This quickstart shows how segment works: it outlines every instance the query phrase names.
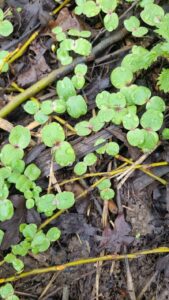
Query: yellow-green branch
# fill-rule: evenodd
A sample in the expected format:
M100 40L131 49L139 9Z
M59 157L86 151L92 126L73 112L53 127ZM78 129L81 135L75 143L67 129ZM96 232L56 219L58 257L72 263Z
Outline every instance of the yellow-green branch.
M66 269L71 267L75 267L80 265L84 265L94 263L101 261L104 262L102 261L122 260L127 258L130 259L135 259L141 256L146 255L154 254L167 253L169 252L169 248L167 247L158 247L160 248L156 248L149 250L143 250L135 253L118 255L116 254L103 256L91 258L87 258L74 261L59 265L44 268L34 269L30 271L21 273L22 274L17 274L13 276L6 278L0 278L0 284L16 281L18 280L29 276L42 274L52 272L62 271Z

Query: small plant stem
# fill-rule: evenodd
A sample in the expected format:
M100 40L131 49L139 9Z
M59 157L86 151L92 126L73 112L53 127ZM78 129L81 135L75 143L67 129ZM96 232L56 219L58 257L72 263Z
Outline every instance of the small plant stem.
M53 215L49 218L47 219L40 225L38 230L40 230L47 226L48 224L57 218L63 213L66 211L64 210L59 210L58 212Z
M142 171L146 174L158 181L164 185L167 185L167 181L157 176L150 171L145 169L150 167L155 167L164 166L168 165L168 162L160 162L156 163L153 163L146 166L146 168L145 167L145 165L142 165L144 166L139 169ZM120 155L117 155L116 158L123 161L127 162L129 164L133 165L134 162L131 160Z
M68 268L73 267L94 263L106 261L118 260L116 261L122 260L127 258L130 259L136 259L140 257L140 256L154 254L167 253L169 252L169 248L167 247L158 247L160 248L156 248L148 250L144 250L133 253L125 254L120 254L122 255L115 254L97 257L81 259L63 264L44 268L34 269L30 271L26 272L23 272L7 278L0 278L0 284L16 281L18 280L29 276L42 274L52 272L62 271Z
M122 167L123 165L119 167L118 168L113 170L109 172L108 172L88 173L78 177L67 179L69 180L65 180L58 184L61 186L65 184L69 183L83 179L93 177L99 177L101 176L110 177L124 172L131 168L130 166ZM154 163L146 165L147 164L143 165L139 164L134 166L133 168L135 169L139 169L146 173L146 174L149 173L148 175L151 174L153 178L157 177L159 180L161 182L166 185L167 182L159 177L146 170L146 168L161 166L164 166L169 164L166 162L162 162L160 163ZM129 159L126 159L126 163L129 163L128 160ZM132 164L134 163L130 161L130 164ZM117 156L116 158L118 158Z
M58 122L66 127L75 134L77 134L75 129L66 121L60 117L58 116L53 116L54 119L58 121Z
M39 31L35 31L23 45L19 48L18 49L7 62L10 64L17 60L18 58L22 56L27 49L30 44L34 41L39 34Z
M17 85L14 81L11 85L14 89L20 92L24 92L25 90ZM30 99L35 102L39 104L40 104L40 101L36 98L35 97L31 97Z
M53 15L57 14L60 10L70 2L72 1L70 0L64 0L66 1L62 1L64 2L60 4L57 8L53 10L52 15Z
M44 77L20 94L12 98L12 100L0 110L0 117L3 118L5 117L18 107L21 104L28 99L29 99L36 94L51 84L56 80L66 75L72 71L77 64L81 63L85 63L93 61L96 57L98 55L105 49L114 43L115 43L123 38L127 33L127 32L124 28L114 33L100 42L99 44L94 47L92 52L90 56L88 57L79 57L74 60L70 65L64 66L58 69L54 70L46 76Z

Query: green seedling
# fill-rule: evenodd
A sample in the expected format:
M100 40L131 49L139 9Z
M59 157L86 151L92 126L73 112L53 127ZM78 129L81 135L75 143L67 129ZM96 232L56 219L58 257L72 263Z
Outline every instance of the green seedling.
M5 19L5 15L2 9L0 9L0 35L6 37L10 35L13 31L13 27L12 23L8 20Z

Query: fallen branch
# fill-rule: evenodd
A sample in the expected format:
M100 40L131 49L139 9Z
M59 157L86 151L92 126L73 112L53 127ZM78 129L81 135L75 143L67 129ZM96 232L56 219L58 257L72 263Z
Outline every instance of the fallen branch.
M119 254L115 254L98 257L82 259L60 265L53 266L44 268L34 269L30 271L26 272L23 272L7 278L0 278L0 284L2 284L8 282L12 282L29 276L42 274L52 272L62 271L68 268L72 267L94 263L96 263L100 261L104 261L121 260L128 258L129 259L135 259L141 256L146 255L154 254L167 253L169 252L169 247L158 247L160 248L156 248L149 250L143 250L135 253L118 255Z

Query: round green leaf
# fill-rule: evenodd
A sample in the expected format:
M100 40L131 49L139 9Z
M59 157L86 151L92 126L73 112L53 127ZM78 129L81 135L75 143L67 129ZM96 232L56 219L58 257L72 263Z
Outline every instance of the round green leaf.
M142 105L146 103L149 99L151 96L151 92L147 87L134 85L131 91L132 102L137 105Z
M89 135L92 131L92 127L88 121L83 121L78 123L77 123L75 127L75 129L78 135L81 136L85 136Z
M119 89L129 84L130 84L133 79L133 74L130 70L130 69L123 67L118 67L114 69L111 74L111 81L112 85L113 85L117 88Z
M89 1L84 2L83 7L83 11L82 9L83 14L84 14L89 18L93 17L99 14L100 10L100 7L93 1L89 0Z
M74 42L72 46L72 50L76 53L83 56L89 56L91 52L92 46L90 42L83 38L80 38L75 41Z
M31 241L34 237L37 231L37 225L35 224L29 224L25 226L22 232L23 235L26 239Z
M13 205L11 201L7 199L3 200L1 200L0 203L0 220L1 222L11 219L14 213L14 210Z
M163 123L163 114L159 111L151 109L148 109L142 116L140 122L141 126L145 129L149 129L154 131L158 131L161 127Z
M20 125L18 125L12 129L9 136L9 140L10 144L11 144L18 147L22 149L24 149L29 145L31 138L30 132L29 129Z
M8 144L6 144L2 149L0 155L0 159L3 165L4 164L6 166L12 166L13 163L18 160L22 159L24 155L24 153L22 149L16 148L12 145Z
M110 13L115 10L115 9L117 6L117 0L110 0L112 1L108 0L102 0L97 2L100 2L101 8L104 13Z
M34 207L35 203L33 199L31 198L27 200L26 201L26 208L28 209L32 209Z
M105 179L101 181L97 186L100 191L104 190L111 187L111 183L110 179Z
M59 48L58 50L57 48L57 58L61 63L63 66L71 64L73 60L71 56L69 55L68 51L64 50L63 48Z
M55 196L52 194L47 194L43 196L36 200L36 204L38 209L38 212L43 213L45 213L47 215L52 215L53 211L57 208L56 203L55 205L54 200Z
M148 152L154 149L157 145L159 141L159 137L157 133L153 131L149 132L151 131L143 130L144 134L144 142L138 146L144 151L142 152Z
M54 201L57 206L58 209L60 210L64 209L68 209L72 207L74 205L75 201L74 194L72 192L68 192L64 191L66 192L61 192L57 194Z
M132 35L136 37L141 37L148 33L148 29L145 27L140 27L136 29L137 30L132 31Z
M131 18L125 20L124 23L125 28L129 31L131 32L137 30L140 25L140 22L138 18L134 16L129 17Z
M132 130L127 133L127 139L130 145L134 146L138 146L144 142L144 131L141 129L137 129L139 128Z
M28 177L31 181L35 181L40 175L41 174L41 170L33 163L28 166L27 167L25 170L24 175Z
M37 114L36 112L34 116L35 121L39 123L39 124L43 124L47 122L48 120L48 116L43 113L42 112L40 109L38 112L37 110Z
M87 166L91 166L96 163L97 159L97 157L94 153L91 153L87 154L84 158L84 162Z
M76 75L80 74L84 76L87 72L87 65L83 64L77 64L74 70L74 72Z
M50 228L47 233L46 236L50 241L51 242L57 241L60 237L61 235L61 231L56 227L52 227L54 228Z
M103 128L104 126L104 122L103 122L101 117L98 116L100 115L98 115L94 117L89 120L90 125L93 131L96 132Z
M143 21L147 24L151 26L158 26L161 20L164 16L164 11L162 7L158 5L149 3L145 6L143 11L142 11L140 15Z
M81 116L86 114L87 112L87 105L84 99L81 95L77 95L79 96L73 96L68 99L66 103L67 109L68 114L72 117L75 118L79 118Z
M108 13L104 18L104 25L107 30L108 31L110 32L114 30L118 27L119 23L119 19L117 14L115 13L110 13L110 14Z
M31 244L32 252L36 254L42 252L46 251L49 247L50 246L50 242L49 240L42 231L38 231L40 232L37 232L33 239L33 240Z
M110 104L110 93L106 91L104 91L102 92L97 94L96 99L96 104L99 109L109 108L110 107L111 109Z
M67 142L66 141L62 142L61 142L58 148L54 151L55 160L59 165L63 167L71 165L75 160L76 158L74 150L70 144L70 143Z
M108 144L107 142L106 148L106 152L108 155L115 156L118 154L120 149L118 144L115 142L109 142Z
M43 101L41 105L41 110L43 114L48 115L52 113L53 111L53 104L51 100L45 100L47 101Z
M30 100L28 101L27 101L25 105L23 107L26 112L32 115L33 115L38 112L39 108L39 106L38 102L37 102Z
M165 140L169 140L169 128L164 128L162 132L162 138Z
M118 93L114 93L110 94L110 98L109 105L117 111L118 111L126 106L126 101L125 96L120 92L116 92Z
M63 100L57 100L53 101L53 111L59 114L63 114L66 110L66 102Z
M76 92L72 82L70 78L65 76L63 80L59 80L57 83L56 88L57 93L60 99L62 99L66 101L68 100L68 98L76 95Z
M156 110L162 112L164 112L166 107L165 104L164 100L160 97L159 96L155 96L153 97L147 102L146 107L147 110L150 109Z
M44 126L41 132L42 136L42 140L45 145L49 147L53 147L56 143L63 141L64 141L65 137L65 134L63 129L60 124L56 123L57 122L53 122L49 124Z
M112 199L113 197L114 199L115 194L114 190L109 188L107 188L103 190L100 192L100 195L102 199L103 200L107 201Z
M83 162L79 162L75 165L74 169L74 173L79 176L80 176L86 173L87 169L87 165Z
M136 128L139 124L139 119L137 115L130 113L126 114L123 118L123 124L124 128L128 130L132 130Z
M9 36L13 31L13 26L11 22L7 20L4 20L0 22L0 35L1 35L5 37Z
M14 293L14 290L11 284L9 283L6 284L0 288L0 294L3 299L6 299Z

